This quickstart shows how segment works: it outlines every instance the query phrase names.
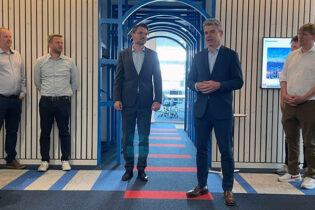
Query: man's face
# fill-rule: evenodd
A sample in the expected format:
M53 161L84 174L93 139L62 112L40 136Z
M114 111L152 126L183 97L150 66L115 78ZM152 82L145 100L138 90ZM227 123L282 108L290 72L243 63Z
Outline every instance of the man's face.
M208 47L217 47L221 44L223 33L223 31L219 31L216 25L207 25L204 27L204 31L205 39L207 43Z
M63 50L63 41L61 37L54 37L52 41L51 42L50 44L49 42L49 47L54 53L61 54L61 53Z
M301 47L312 47L314 44L315 39L315 35L313 35L309 32L307 31L303 31L299 30L298 35L299 43Z
M296 50L300 48L299 42L297 41L292 41L291 44L291 51L292 51Z
M2 29L0 32L0 48L5 49L9 49L12 45L12 36L10 31L6 29Z
M147 40L148 30L146 28L142 27L138 27L136 31L134 32L136 33L132 33L133 42L136 44L141 46L145 44Z

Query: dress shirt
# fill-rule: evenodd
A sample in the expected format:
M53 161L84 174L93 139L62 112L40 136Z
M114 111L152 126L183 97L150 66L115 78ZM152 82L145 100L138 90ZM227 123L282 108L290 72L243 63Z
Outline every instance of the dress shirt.
M18 95L24 97L26 93L25 80L25 74L24 65L22 59L20 55L17 51L10 49L10 54L8 54L0 48L0 94L7 96L14 95Z
M213 70L214 64L215 64L218 53L221 46L220 44L215 50L214 52L211 52L209 48L208 51L208 58L209 64L210 76Z
M289 54L285 62L283 70L279 76L280 82L285 81L287 82L287 93L290 95L295 95L302 96L306 94L311 88L315 86L315 45L307 52L303 54L301 48L297 49ZM308 99L309 100L315 100L315 94Z
M45 56L38 58L35 67L35 84L38 89L43 96L72 96L73 92L77 90L79 86L79 81L78 72L75 64L73 60L66 56L62 55L56 60L52 58L50 54L45 55Z
M132 46L132 54L133 60L136 70L139 76L141 70L144 59L145 51L145 46L140 52L136 52L136 51Z
M219 50L221 46L220 44L215 50L213 53L211 52L209 48L208 49L208 58L209 66L210 76L212 72L216 61ZM196 91L199 91L196 84L195 83L195 87Z

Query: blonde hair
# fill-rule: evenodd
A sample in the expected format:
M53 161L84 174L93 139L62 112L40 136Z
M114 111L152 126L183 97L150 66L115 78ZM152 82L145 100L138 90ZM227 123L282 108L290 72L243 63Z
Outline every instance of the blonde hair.
M309 23L307 23L303 25L299 28L299 31L304 32L308 32L312 35L315 35L315 24Z

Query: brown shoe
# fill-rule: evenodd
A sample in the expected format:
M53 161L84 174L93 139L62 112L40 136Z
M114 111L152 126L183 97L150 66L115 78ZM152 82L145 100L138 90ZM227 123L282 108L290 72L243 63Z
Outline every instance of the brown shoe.
M205 186L201 188L200 187L198 184L195 188L187 192L186 195L188 198L197 197L208 193L208 188L209 187Z
M234 206L235 204L235 200L232 192L230 191L224 191L224 203L228 206Z
M16 160L14 160L10 163L8 163L6 164L7 168L16 169L22 169L26 168L26 166L22 164L21 164Z

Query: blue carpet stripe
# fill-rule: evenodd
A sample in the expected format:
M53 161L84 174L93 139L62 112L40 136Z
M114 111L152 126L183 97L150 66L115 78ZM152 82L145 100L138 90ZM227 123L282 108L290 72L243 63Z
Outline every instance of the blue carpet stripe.
M49 188L49 190L62 190L68 183L78 172L78 170L72 170L67 172L54 184L54 185Z
M28 186L31 184L41 176L44 174L34 170L29 170L31 171L28 171L13 181L11 182L7 185L2 188L4 190L23 190Z
M303 181L299 181L301 182L293 182L289 183L291 184L296 188L302 192L306 195L315 195L315 188L310 190L301 188L301 185Z
M247 193L250 193L257 194L257 191L243 178L240 174L236 173L234 173L234 177L243 188Z
M128 183L128 182L121 181L121 178L124 173L124 171L121 171L103 170L91 189L93 192L93 190L98 191L124 191L127 189Z
M220 175L218 174L209 173L208 175L208 179L207 182L208 188L211 193L223 193L222 184L222 179Z

